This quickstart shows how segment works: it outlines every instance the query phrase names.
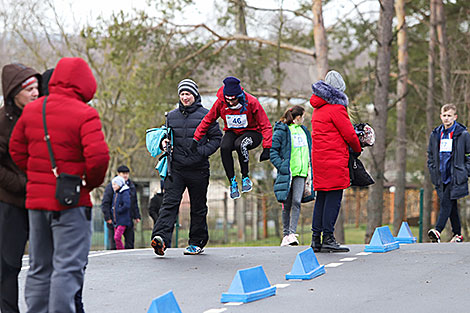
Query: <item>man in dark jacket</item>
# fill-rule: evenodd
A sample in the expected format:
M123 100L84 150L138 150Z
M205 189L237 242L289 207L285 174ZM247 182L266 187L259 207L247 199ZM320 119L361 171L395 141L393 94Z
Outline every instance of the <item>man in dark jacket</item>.
M123 178L130 189L131 201L131 218L133 221L129 227L127 227L124 233L125 241L124 249L134 249L134 243L135 239L134 232L134 220L136 223L140 222L141 218L140 212L137 199L137 194L135 184L129 178L130 171L128 167L124 165L122 165L117 168L117 174ZM115 250L116 248L114 237L114 229L112 221L112 217L111 212L113 195L114 191L113 192L111 181L106 187L103 197L101 207L108 230L108 238L110 249Z
M447 221L450 217L453 234L451 242L462 242L461 225L458 211L457 200L468 195L468 177L470 173L470 135L465 126L457 122L456 106L452 104L442 105L440 117L443 124L433 130L429 139L428 154L428 161L427 161L432 183L434 184L440 199L440 209L438 219L434 228L428 231L429 238L434 242L440 242L441 233L444 228Z
M2 84L4 104L0 109L0 228L0 262L1 266L0 283L0 312L19 312L18 305L18 285L17 278L22 266L22 258L28 235L28 215L25 207L26 175L14 164L9 153L9 141L12 131L26 104L38 98L39 94L39 85L41 81L41 75L33 69L20 64L8 64L3 67L2 74Z
M183 193L188 187L191 216L189 238L189 245L183 253L191 255L201 253L209 238L206 218L207 214L207 192L209 181L209 156L216 152L220 145L222 135L219 125L215 122L211 124L206 134L198 143L196 153L190 151L195 130L208 111L202 106L197 84L189 79L184 79L178 85L179 104L177 108L170 112L167 117L169 126L173 131L172 177L167 177L164 182L165 190L162 204L157 222L154 226L152 234L152 245L157 255L164 255L164 251L167 247L171 247L171 238ZM168 139L163 139L160 146L164 147L169 143Z

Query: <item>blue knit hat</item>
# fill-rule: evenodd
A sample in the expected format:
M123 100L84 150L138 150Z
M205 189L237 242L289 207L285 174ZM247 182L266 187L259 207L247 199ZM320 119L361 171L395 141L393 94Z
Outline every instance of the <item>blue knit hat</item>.
M240 81L238 78L231 76L227 77L223 80L224 85L223 94L229 96L237 96L241 94L242 90L240 85Z

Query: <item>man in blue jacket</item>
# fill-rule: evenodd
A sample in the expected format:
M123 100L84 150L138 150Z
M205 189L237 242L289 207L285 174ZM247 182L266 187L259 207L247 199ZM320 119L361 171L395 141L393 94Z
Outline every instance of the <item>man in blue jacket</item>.
M130 189L131 203L131 218L132 222L130 226L126 228L124 233L125 241L124 249L134 249L134 220L136 223L140 222L141 218L140 212L138 204L135 184L129 178L130 171L128 167L124 165L122 165L117 168L117 174L122 177L123 177L127 185ZM103 197L101 207L108 230L108 240L110 249L115 250L116 248L114 237L114 227L112 221L112 217L111 213L113 194L112 183L110 182L106 187Z
M164 183L165 189L158 219L153 228L151 244L157 255L163 255L166 248L171 246L171 238L183 193L187 187L189 193L191 218L190 222L189 245L183 252L187 255L193 255L201 253L209 238L206 218L207 214L207 191L209 183L209 156L216 152L220 145L222 134L216 121L211 124L207 133L198 143L196 153L191 152L191 145L193 141L194 132L208 111L202 106L197 84L190 79L184 79L178 84L179 106L167 115L168 125L173 131L173 147L171 169L172 167L171 177L166 177ZM163 148L168 144L169 140L165 137L160 144Z
M470 135L465 126L457 122L456 106L452 104L445 104L441 109L440 117L443 124L434 129L430 137L428 149L428 167L430 172L431 180L435 187L440 200L440 209L435 228L429 230L428 235L432 242L440 242L441 233L444 228L447 221L450 217L453 235L451 242L462 242L461 225L458 210L457 199L467 196L469 194L467 181L470 173Z

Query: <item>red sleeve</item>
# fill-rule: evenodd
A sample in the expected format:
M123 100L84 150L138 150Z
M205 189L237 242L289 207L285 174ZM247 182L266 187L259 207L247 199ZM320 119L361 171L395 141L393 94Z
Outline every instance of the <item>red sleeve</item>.
M24 133L24 125L22 121L21 116L15 126L11 135L9 145L9 151L12 159L20 169L26 172L28 157L29 159L28 150L28 145Z
M255 108L256 108L254 113L257 123L260 127L263 138L263 142L262 144L263 148L271 148L272 146L272 137L273 133L271 124L263 108L257 99L254 99L255 103Z
M332 111L332 121L335 126L339 131L341 135L353 150L355 152L361 152L362 149L357 135L353 127L348 115L347 110L344 106L336 105L341 107L339 109Z
M81 142L83 149L83 155L85 160L87 188L92 189L101 185L105 177L109 161L109 151L101 128L101 124L98 113L95 109L89 108L92 113L88 114L81 126L80 133Z
M220 115L219 111L220 101L218 98L215 103L214 103L212 107L202 120L196 130L193 138L197 141L199 141L207 132L212 123L217 120L217 119Z

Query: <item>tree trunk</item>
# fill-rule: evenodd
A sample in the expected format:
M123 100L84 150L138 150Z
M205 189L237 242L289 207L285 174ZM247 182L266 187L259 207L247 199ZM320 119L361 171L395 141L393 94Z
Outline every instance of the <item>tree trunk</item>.
M439 0L431 0L430 5L430 20L429 39L428 62L428 78L427 91L426 114L426 126L427 134L430 135L434 127L434 117L435 113L434 102L434 92L436 53L435 51L436 47L436 2ZM433 191L434 189L430 179L429 171L426 162L424 166L424 177L423 214L422 218L423 222L422 226L424 235L427 231L427 230L431 228L431 214L433 206ZM423 242L429 241L427 236L423 235Z
M392 39L392 22L394 10L394 0L382 0L380 10L380 14L378 28L378 44L376 72L376 80L374 94L375 115L372 122L376 132L376 142L371 151L372 157L372 164L371 173L376 183L369 188L369 199L367 205L368 218L365 239L365 243L369 242L376 227L381 226L382 221L383 205L384 172L385 168L386 136L386 129L388 114L388 94L390 67L390 59Z
M323 79L328 71L328 44L323 20L322 11L322 0L313 0L312 7L314 29L313 27L314 38L315 52L315 56L317 64L317 76L315 80Z
M446 21L444 9L444 5L442 0L437 0L439 1L432 0L433 3L435 1L437 35L438 39L439 47L439 58L441 73L442 86L443 98L446 104L452 102L452 90L450 84L450 68L448 48L448 42L446 32Z
M395 10L397 18L397 30L398 64L399 76L397 80L397 94L398 98L397 107L397 125L396 140L397 144L396 157L396 164L395 168L397 172L395 184L396 187L394 205L394 217L393 221L394 235L397 235L402 222L406 220L405 211L406 170L407 146L406 116L407 106L407 98L408 62L408 48L407 31L405 7L405 0L396 0L395 6Z
M236 30L237 34L242 35L247 35L246 20L245 15L245 10L246 4L245 0L234 0L233 4L234 3L236 7Z

